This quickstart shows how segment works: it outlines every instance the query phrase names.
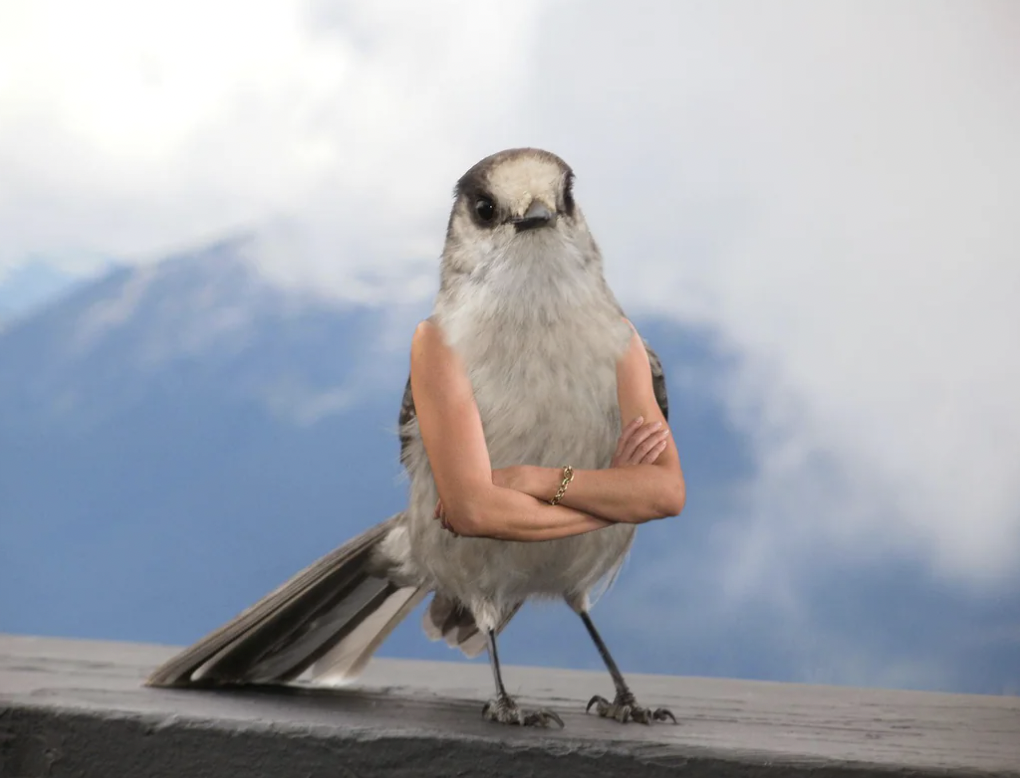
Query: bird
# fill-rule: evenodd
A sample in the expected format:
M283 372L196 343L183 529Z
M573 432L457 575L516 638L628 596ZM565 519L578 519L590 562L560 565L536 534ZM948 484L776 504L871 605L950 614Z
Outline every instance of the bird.
M635 539L636 523L616 522L592 532L534 542L459 535L436 518L439 495L416 412L414 386L408 377L399 411L400 459L409 481L407 507L323 556L219 628L163 663L145 681L152 687L206 687L300 682L339 686L357 677L392 630L431 595L423 617L423 632L473 658L487 650L495 681L495 696L483 705L482 716L492 722L525 726L564 725L561 717L549 708L525 709L505 689L497 646L499 634L527 601L561 599L580 617L607 668L616 691L612 701L595 693L585 709L623 723L677 722L670 709L645 707L637 701L591 618L592 596L614 580ZM473 164L456 182L439 269L439 286L429 318L460 358L469 377L493 469L521 465L599 469L611 466L623 425L617 395L616 364L636 333L605 279L602 254L574 197L575 171L553 152L525 147L498 151ZM662 361L643 337L655 401L665 420L670 407Z

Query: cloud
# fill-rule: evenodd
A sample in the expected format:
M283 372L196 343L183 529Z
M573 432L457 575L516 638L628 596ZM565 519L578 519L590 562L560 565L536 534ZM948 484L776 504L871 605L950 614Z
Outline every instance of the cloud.
M29 254L97 250L135 259L273 221L292 219L346 241L317 257L319 266L344 265L353 247L372 246L374 259L405 256L429 234L431 253L439 251L446 203L435 196L450 191L449 170L466 166L488 133L508 119L530 78L527 61L519 58L535 25L537 2L522 1L508 15L493 5L446 0L425 6L409 1L342 3L285 1L254 6L237 0L137 3L103 0L85 5L68 0L15 0L0 8L0 135L0 165L5 183L0 198L0 268L21 261Z
M1020 351L1012 345L1020 328L1020 308L1012 302L1020 288L1020 158L1012 138L1020 128L1020 92L1013 77L1020 59L1012 43L1020 20L1008 4L899 4L876 15L850 3L785 3L782 12L756 4L674 4L638 2L625 10L642 24L628 24L622 10L605 3L583 15L565 11L543 30L544 72L583 72L583 79L549 80L531 99L570 115L567 123L549 109L543 137L569 153L580 173L578 191L606 251L614 283L628 302L717 327L744 357L744 372L730 399L758 446L760 475L751 505L762 530L745 543L749 559L763 565L794 538L885 552L891 544L924 557L945 574L985 584L1013 576L1020 548ZM573 46L553 48L569 31Z
M464 2L152 3L15 0L0 7L0 84L0 269L33 254L92 252L138 259L253 226L264 235L256 262L275 279L377 302L428 295L454 178L478 157L509 145L542 145L561 153L578 172L578 195L606 255L611 280L630 310L656 311L713 329L742 362L726 398L758 454L758 475L748 487L746 524L735 537L729 583L736 596L811 554L909 554L948 578L982 586L1010 580L1020 555L1020 352L1014 345L1020 326L1020 157L1013 141L1020 127L1016 10L1009 2L886 4L878 12L850 2L762 4L518 2L512 7Z

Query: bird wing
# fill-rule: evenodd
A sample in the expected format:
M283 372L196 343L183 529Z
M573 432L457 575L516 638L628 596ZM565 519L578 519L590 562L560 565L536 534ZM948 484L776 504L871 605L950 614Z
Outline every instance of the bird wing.
M653 387L653 391L658 405L664 417L668 422L669 410L669 406L667 388L664 370L662 363L658 355L646 340L642 339L645 346L651 369Z
M398 421L400 441L401 441L400 459L403 464L407 466L408 447L412 439L411 435L408 428L412 421L416 420L416 412L412 392L410 375L408 375L402 399Z

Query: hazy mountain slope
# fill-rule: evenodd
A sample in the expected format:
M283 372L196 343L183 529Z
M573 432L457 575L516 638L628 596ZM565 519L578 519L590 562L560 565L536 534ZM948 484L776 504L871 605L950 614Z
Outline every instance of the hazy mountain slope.
M42 260L30 260L4 273L0 271L0 331L14 320L28 314L34 310L59 298L82 282L79 277L69 273L50 263Z
M228 242L149 267L115 271L0 333L0 630L185 643L211 629L356 532L400 509L404 500L395 427L413 322L428 311L329 304L266 282L244 258L243 242ZM690 486L684 517L643 527L620 580L595 611L606 637L624 666L647 671L1001 691L1020 687L1016 640L1001 626L1020 620L1020 596L992 602L950 590L894 558L865 570L823 548L802 563L797 619L759 599L728 599L722 569L732 552L731 533L744 531L745 486L756 472L745 431L733 427L723 401L732 360L707 333L637 316L636 323L664 358L671 391L671 418ZM561 606L522 611L504 639L507 662L594 667L600 663L580 624ZM455 659L458 655L423 638L415 615L384 646L382 654Z

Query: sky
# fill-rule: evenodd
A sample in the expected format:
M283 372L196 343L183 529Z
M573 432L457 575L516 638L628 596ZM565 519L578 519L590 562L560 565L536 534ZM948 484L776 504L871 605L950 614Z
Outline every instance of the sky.
M605 254L608 277L628 311L660 314L713 332L738 366L718 390L757 458L747 490L753 529L735 537L726 580L733 597L766 586L779 606L796 607L797 563L822 545L860 562L896 554L950 585L989 596L1020 586L1020 305L1020 152L1014 139L1020 134L1020 12L1014 2L884 2L529 2L277 2L5 0L0 12L0 285L28 263L46 262L69 274L87 274L110 262L144 262L230 234L253 230L261 236L256 262L268 277L330 296L373 303L421 300L432 293L453 183L475 160L503 148L533 144L564 156L577 174L577 198Z

